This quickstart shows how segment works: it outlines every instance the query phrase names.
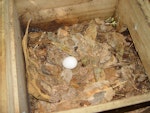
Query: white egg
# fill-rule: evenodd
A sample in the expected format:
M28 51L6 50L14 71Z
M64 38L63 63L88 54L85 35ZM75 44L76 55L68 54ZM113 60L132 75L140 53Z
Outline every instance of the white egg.
M72 69L76 67L77 65L77 59L76 58L72 56L69 56L65 58L62 63L64 67L68 69Z

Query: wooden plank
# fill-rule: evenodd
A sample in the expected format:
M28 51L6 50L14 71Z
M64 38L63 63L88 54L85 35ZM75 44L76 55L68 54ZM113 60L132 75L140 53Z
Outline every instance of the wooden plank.
M149 23L150 26L150 0L137 0L140 5L141 8L143 12L146 17L146 18Z
M93 0L91 1L79 4L66 6L65 7L53 8L49 7L49 9L43 9L35 11L29 11L25 13L22 15L20 20L21 20L23 25L25 26L27 22L30 18L32 19L31 26L36 26L37 24L42 26L43 23L48 23L43 26L51 26L47 24L54 20L57 23L65 23L63 22L71 23L72 25L72 21L74 23L84 20L89 19L93 19L91 18L96 17L107 18L113 15L115 11L117 0Z
M13 19L11 20L12 26L10 28L12 32L11 34L12 34L8 40L14 41L13 42L13 46L12 46L14 50L14 61L12 61L13 66L11 67L14 69L16 76L15 74L15 78L13 74L12 77L13 75L13 82L16 83L17 81L17 84L14 84L15 86L14 92L17 92L16 97L19 100L17 100L15 105L18 110L19 107L19 112L17 113L28 113L28 107L27 103L28 105L27 95L26 84L25 67L24 58L22 50L22 39L21 32L22 34L19 22L17 13L13 3L12 4L13 8L12 10L12 14L13 14L11 18Z
M123 100L118 100L102 104L92 106L86 107L75 109L65 111L57 112L60 113L92 113L101 112L109 110L111 110L119 108L128 106L141 103L144 102L150 101L150 93L145 94L141 95L128 98L122 99Z
M3 48L0 48L0 65L3 64L2 70L0 70L3 76L0 77L0 91L2 92L0 96L0 101L5 103L0 103L0 107L3 107L4 113L8 111L11 113L29 112L27 110L27 104L25 98L25 92L26 94L25 88L21 88L26 84L22 83L22 82L24 78L23 77L24 71L22 74L23 68L23 60L21 55L22 53L20 47L22 46L19 44L20 40L20 31L18 27L19 25L17 20L17 15L14 13L13 0L5 0L7 5L7 9L5 9L6 13L8 13L8 15L6 15L5 22L6 28L2 36L2 38L0 38L0 46ZM81 113L85 112L88 113L100 111L104 111L112 109L126 106L143 102L150 101L150 93L147 94L133 97L127 99L119 100L111 102L104 104L76 109L69 110L64 112L72 113L77 112ZM129 29L132 34L135 38L134 40L138 40L141 35L142 34L145 39L140 39L140 41L148 41L150 40L146 38L147 35L150 36L148 33L144 34L141 33L141 31L139 32L138 33L139 27L139 26L143 28L142 33L146 31L142 26L144 23L144 27L147 22L145 20L145 22L141 24L133 24L135 18L136 17L132 18L130 13L129 17L129 21L126 17L120 15L123 21L128 24ZM143 19L144 17L142 12L138 5L132 4L135 2L136 4L135 0L132 1L127 1L130 3L122 3L122 6L129 4L127 5L131 6L126 8L132 9L135 14L131 14L134 15L132 16L137 15L137 12L133 9L132 8L136 8L142 13L138 14L143 16L143 17L139 19ZM88 19L90 15L94 17L98 14L105 14L97 11L99 9L92 9L90 13L92 14L88 15L89 11L89 10L83 11L86 12L87 17ZM76 15L80 15L85 14L78 11L73 13ZM5 73L5 62L7 58L7 73ZM100 11L102 11L107 10L101 6ZM141 22L137 18L137 22ZM141 43L137 41L135 41L135 43ZM128 14L128 11L124 11L127 12L124 14ZM146 45L141 45L145 48ZM143 52L148 52L147 48L146 51ZM7 57L4 56L7 54ZM99 4L97 4L97 8ZM145 28L149 28L148 26ZM3 36L4 34L5 32L5 36ZM6 44L5 46L5 42L6 40ZM144 49L140 49L138 50L142 50ZM8 95L8 99L7 97L6 95ZM20 99L24 98L23 100ZM95 5L96 7L96 2ZM94 6L93 4L92 7ZM75 7L78 8L80 7ZM83 16L82 17L84 20Z
M15 3L18 10L19 16L23 14L27 11L38 11L42 9L55 8L62 7L66 6L79 4L87 2L89 2L92 0L62 0L64 1L60 0L15 0Z
M2 76L0 76L0 93L0 99L2 100L0 106L0 112L5 113L17 113L28 112L27 101L27 99L26 94L27 96L25 85L25 76L22 50L21 45L21 32L19 26L19 22L15 11L14 4L13 0L5 0L3 3L3 11L2 15L3 21L3 25L2 30L3 28L2 37L1 39L0 37L0 42L1 42L0 46L2 46L2 49L0 49L0 64L2 68L2 70L0 70L0 73L2 73Z
M123 26L123 24L127 25L128 28L133 40L136 50L137 50L142 62L149 77L150 80L150 24L149 24L146 16L142 9L137 0L120 0L118 6L118 8L117 13L120 25L118 26ZM149 3L150 5L150 2Z
M8 112L7 107L8 109L7 102L7 87L6 72L6 60L5 45L4 30L4 8L3 10L4 6L4 1L0 1L0 15L1 13L0 20L0 109L1 113L6 113Z

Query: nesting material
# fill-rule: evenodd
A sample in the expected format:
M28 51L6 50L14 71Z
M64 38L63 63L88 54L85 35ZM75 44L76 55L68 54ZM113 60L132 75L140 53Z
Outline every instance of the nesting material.
M115 30L114 23L109 22L101 20L97 17L96 19L78 24L75 24L71 26L62 26L57 30L52 32L50 31L45 32L41 31L37 32L28 32L29 22L27 28L26 33L23 39L23 48L25 57L27 74L27 86L30 97L31 112L34 113L38 112L43 113L50 112L59 111L82 107L104 103L112 101L118 99L127 98L133 96L142 94L150 91L150 83L144 69L139 57L135 49L131 38L129 34L124 35L119 33ZM72 56L76 58L74 67L69 68L64 68L63 64L64 60L67 56ZM66 62L67 63L71 61Z

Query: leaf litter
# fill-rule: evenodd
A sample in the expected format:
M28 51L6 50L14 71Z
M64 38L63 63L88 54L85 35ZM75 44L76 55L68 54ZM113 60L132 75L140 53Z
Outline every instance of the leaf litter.
M26 69L27 87L29 95L31 113L40 113L53 112L94 105L109 102L115 100L129 97L146 93L150 91L150 83L146 74L143 66L137 53L135 49L130 35L123 35L115 30L114 24L108 24L108 21L101 20L97 17L96 19L78 24L75 24L71 26L62 26L57 30L53 32L45 32L41 31L37 32L28 32L30 21L28 23L25 35L24 35L22 43L26 64ZM71 70L65 69L62 65L63 59L68 56L73 56L77 58L78 64L76 68Z

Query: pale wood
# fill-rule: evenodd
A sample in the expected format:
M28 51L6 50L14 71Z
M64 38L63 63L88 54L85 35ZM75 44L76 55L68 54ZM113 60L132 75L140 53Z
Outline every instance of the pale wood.
M92 113L101 112L109 110L111 110L119 108L128 106L141 103L144 102L150 101L150 93L145 94L141 95L128 98L123 99L110 102L103 104L101 104L93 106L86 107L75 109L71 109L71 110L56 112L59 113Z
M141 5L140 6L137 0L120 0L118 5L118 9L117 11L120 24L121 27L124 24L126 24L132 37L136 50L137 50L142 62L149 77L150 80L150 26L148 22L145 14L142 10Z
M27 96L25 85L25 73L23 57L21 43L21 34L20 27L17 14L14 6L13 0L7 0L3 1L3 11L2 15L3 21L3 27L2 25L3 33L2 38L0 38L0 41L2 41L2 49L0 49L0 54L2 51L0 62L0 66L2 60L2 67L1 73L2 73L0 80L0 87L2 87L2 89L0 89L0 94L1 94L0 98L2 98L0 102L2 104L0 104L2 108L0 108L0 112L5 113L17 113L28 112L27 101Z
M2 1L0 1L0 15L1 13L0 20L0 112L2 113L6 113L8 112L7 107L8 109L7 102L7 85L6 74L6 70L5 72L6 68L6 58L5 45L6 47L5 43L4 30L4 9L3 11L4 6L4 2Z
M23 14L28 11L37 11L43 9L55 8L67 6L79 4L92 1L93 0L62 0L64 1L60 0L15 0L15 3L18 10L19 16Z
M146 18L149 23L150 26L150 0L137 0L140 5L140 7L141 7L144 14L145 14Z
M17 5L17 11L13 5L13 0L5 0L5 8L4 6L5 15L2 16L4 21L3 26L0 24L0 34L2 34L2 37L0 37L0 75L0 110L4 113L20 113L25 112L23 113L28 113L27 100L26 96L25 81L25 70L23 61L23 57L21 45L21 32L19 26L18 16L16 13L19 10L23 13L23 17L27 22L31 15L35 23L45 21L43 22L48 22L56 19L59 21L71 19L75 18L75 21L90 19L97 17L101 17L105 18L113 15L116 6L117 0L95 0L87 2L89 0L83 0L80 5L79 0L65 0L63 5L61 8L61 1L55 5L53 4L50 8L47 4L48 9L44 9L44 5L40 5L42 10L35 10L29 13L25 11L25 6L21 9L20 9L24 4L29 2L25 0L15 0L19 3ZM150 69L149 65L150 61L150 53L148 50L150 47L149 43L150 43L149 33L150 29L145 18L145 16L141 9L135 0L119 0L118 14L119 22L123 24L127 24L131 34L136 47L138 51L147 72L150 73L149 69ZM142 95L119 100L97 105L65 111L61 111L61 113L84 113L99 112L108 110L118 108L135 104L143 102L150 101L150 93ZM53 14L49 13L52 15L49 15L48 11L54 11ZM31 14L37 14L36 18ZM66 10L70 10L68 9L72 8L72 10L66 12ZM26 6L31 10L29 7L31 5ZM69 2L67 5L65 1ZM22 2L22 5L18 5ZM62 13L58 12L62 10ZM44 17L40 19L40 16ZM42 3L47 5L44 2ZM57 2L60 0L56 0ZM58 14L56 16L54 14ZM30 1L33 2L34 0Z
M29 10L22 14L21 19L22 22L24 26L25 26L27 22L31 17L32 21L31 26L34 24L35 25L42 23L50 22L52 21L56 21L58 23L69 23L73 22L74 23L85 20L90 19L92 19L96 17L107 18L113 15L114 14L117 2L117 0L93 0L91 1L78 4L65 6L63 7L53 8L49 7L48 9L43 8L39 10ZM71 0L67 0L69 1Z

